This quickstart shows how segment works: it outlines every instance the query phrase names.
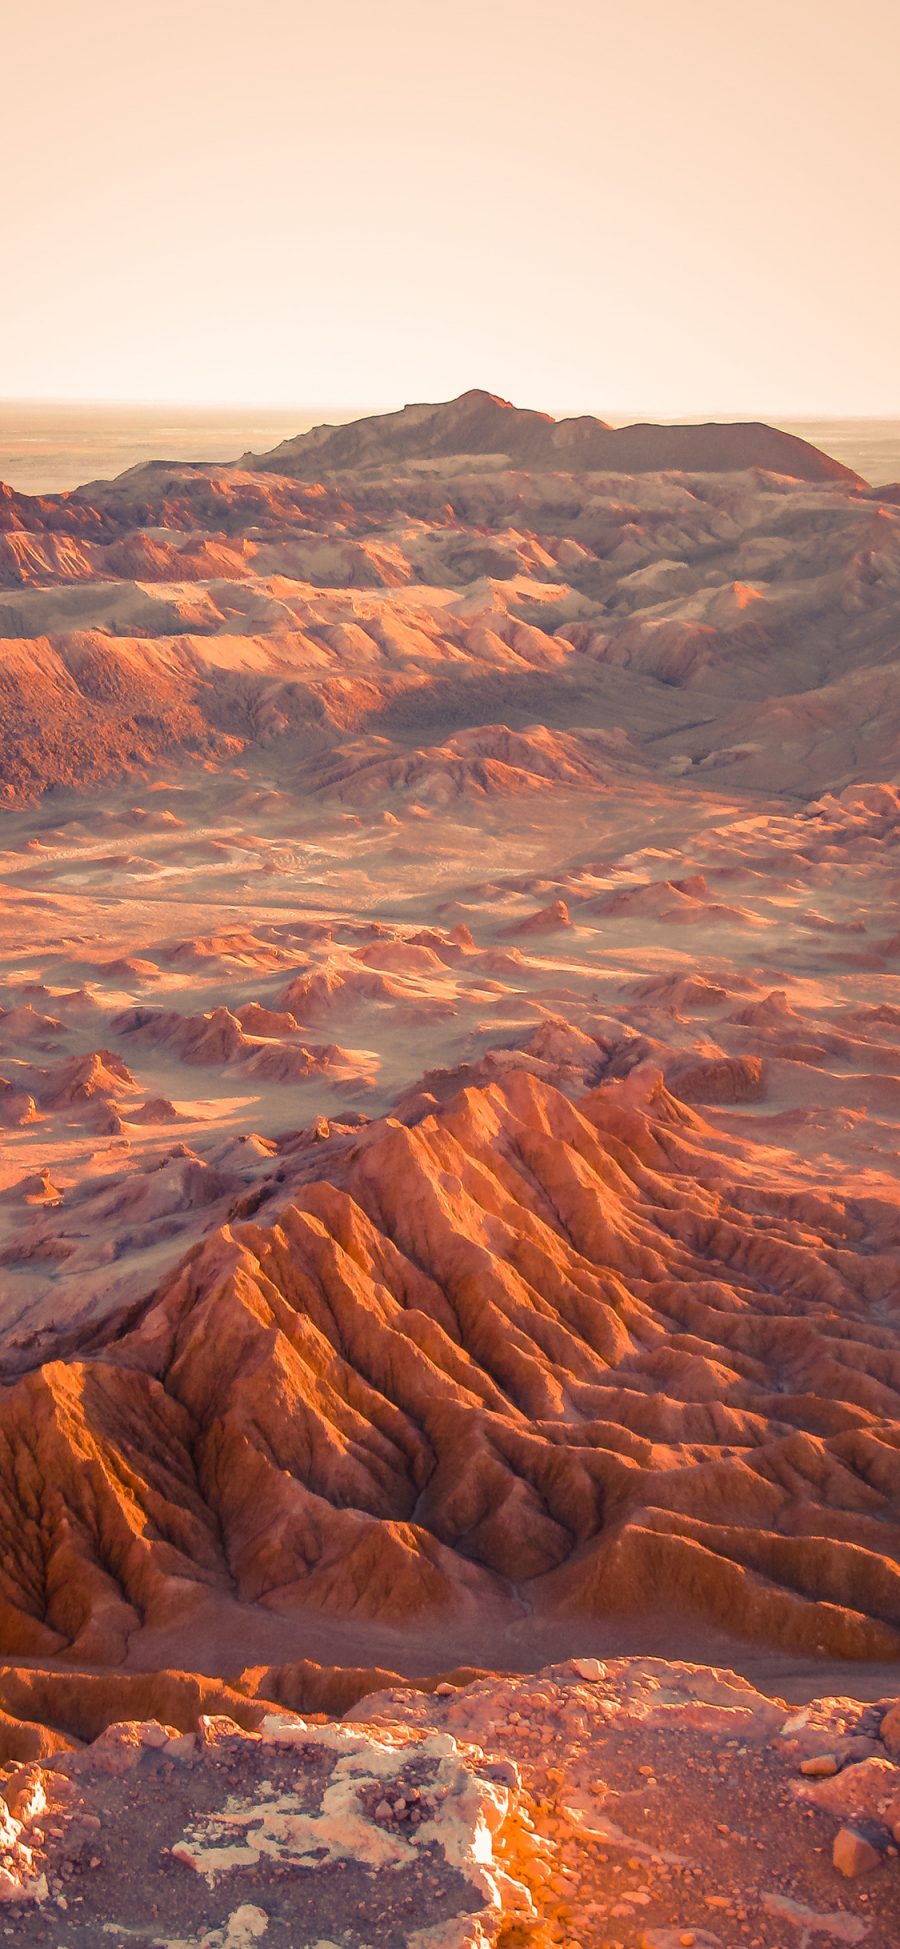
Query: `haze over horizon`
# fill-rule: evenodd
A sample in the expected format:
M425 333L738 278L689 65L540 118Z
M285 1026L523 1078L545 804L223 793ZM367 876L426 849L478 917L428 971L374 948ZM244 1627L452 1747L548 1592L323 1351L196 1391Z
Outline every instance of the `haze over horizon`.
M123 13L108 0L87 0L76 19L53 0L37 22L20 13L7 24L8 69L20 79L6 110L12 153L27 160L27 191L7 211L7 251L16 279L0 320L0 369L7 398L278 406L300 399L311 412L447 399L474 384L555 413L594 411L605 417L887 417L900 412L894 337L900 270L885 242L894 222L893 102L900 24L891 0L866 0L850 14L839 0L722 9L702 0L674 9L650 0L639 18L580 0L433 6L425 16L407 0L377 10L338 0L326 17L307 4L199 0L187 11L168 0Z
M483 386L477 377L453 394L353 401L309 401L299 397L255 398L249 396L217 399L168 397L99 396L71 394L0 395L0 413L37 414L64 411L80 415L93 411L105 415L135 414L157 425L169 412L183 424L193 419L205 426L217 415L236 423L256 414L267 420L297 417L296 432L318 423L336 424L394 413L412 405L441 405L472 391L480 391L525 410L537 410L559 420L581 415L592 416L615 426L646 421L662 424L691 424L706 421L766 421L783 426L850 425L892 426L900 422L900 408L890 412L768 413L756 408L726 407L669 412L648 402L621 403L604 408L603 401L563 405L512 396L497 386Z

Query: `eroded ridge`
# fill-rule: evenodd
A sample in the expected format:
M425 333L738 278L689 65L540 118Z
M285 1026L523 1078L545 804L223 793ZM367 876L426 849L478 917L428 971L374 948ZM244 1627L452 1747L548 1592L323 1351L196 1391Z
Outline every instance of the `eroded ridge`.
M122 1658L135 1635L240 1604L287 1616L312 1610L392 1627L546 1615L599 1617L663 1606L794 1649L887 1658L900 1652L898 1352L881 1310L897 1284L897 1249L890 1211L744 1183L699 1113L672 1097L647 1065L572 1101L545 1081L515 1067L502 1084L467 1088L409 1124L390 1117L295 1152L293 1192L268 1217L224 1226L196 1249L131 1328L24 1377L0 1398L3 1634L9 1650L106 1662Z

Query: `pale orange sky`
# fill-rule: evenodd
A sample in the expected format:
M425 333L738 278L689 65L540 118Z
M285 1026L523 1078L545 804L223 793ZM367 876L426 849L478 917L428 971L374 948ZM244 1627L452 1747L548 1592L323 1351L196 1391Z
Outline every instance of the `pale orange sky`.
M900 414L897 109L900 86L900 0L354 0L41 0L4 0L4 152L0 396L377 405L447 397L475 384L553 411L794 414Z

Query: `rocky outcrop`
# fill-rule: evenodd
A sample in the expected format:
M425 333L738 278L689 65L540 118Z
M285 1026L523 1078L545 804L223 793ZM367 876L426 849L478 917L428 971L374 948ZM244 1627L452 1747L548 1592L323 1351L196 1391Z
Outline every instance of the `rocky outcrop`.
M111 1724L85 1750L48 1752L5 1773L0 1811L4 1849L0 1899L18 1942L46 1946L56 1928L77 1949L111 1934L146 1939L148 1903L154 1941L171 1949L244 1949L311 1941L379 1944L379 1949L548 1949L562 1941L615 1941L624 1949L722 1949L746 1940L761 1949L782 1949L785 1928L868 1949L893 1949L900 1879L896 1843L886 1822L841 1820L859 1764L848 1763L818 1790L808 1784L804 1755L823 1731L845 1750L862 1741L873 1749L885 1806L899 1794L900 1773L878 1737L886 1702L870 1710L847 1699L821 1699L797 1715L728 1672L654 1661L582 1658L524 1676L440 1684L431 1696L405 1688L370 1693L338 1723L314 1722L282 1707L258 1706L252 1727L198 1696L191 1726L171 1714L161 1685L159 1715Z

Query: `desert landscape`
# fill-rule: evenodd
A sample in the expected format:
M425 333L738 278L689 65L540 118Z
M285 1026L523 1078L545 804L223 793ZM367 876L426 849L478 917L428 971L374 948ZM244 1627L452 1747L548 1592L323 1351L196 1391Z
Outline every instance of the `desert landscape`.
M471 1942L778 1949L830 1940L890 1949L900 1930L900 1228L897 1188L900 484L873 486L811 444L762 423L612 427L589 417L560 421L477 390L449 402L317 429L234 463L151 462L69 492L0 491L0 1734L9 1816L0 1880L18 1940L72 1949L89 1942L448 1949ZM202 1848L234 1815L235 1780L247 1791L243 1825L270 1837L227 1883ZM140 1871L155 1905L115 1906L136 1832L156 1837Z

